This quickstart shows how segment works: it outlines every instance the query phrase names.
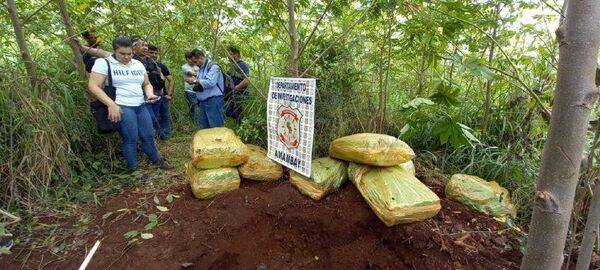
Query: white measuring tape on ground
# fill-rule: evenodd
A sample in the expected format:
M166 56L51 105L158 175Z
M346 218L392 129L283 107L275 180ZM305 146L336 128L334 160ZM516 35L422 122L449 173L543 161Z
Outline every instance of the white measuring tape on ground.
M272 77L270 83L267 111L268 137L268 157L301 174L310 177L311 172L311 168L314 126L314 109L316 86L316 79L292 78L282 78Z

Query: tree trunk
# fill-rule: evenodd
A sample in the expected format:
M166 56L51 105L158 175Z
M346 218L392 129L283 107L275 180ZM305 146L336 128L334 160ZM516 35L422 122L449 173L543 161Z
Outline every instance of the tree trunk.
M538 179L537 188L526 251L521 265L521 269L560 269L563 261L563 255L568 228L582 156L584 142L590 113L599 94L594 84L597 54L600 43L600 1L594 0L570 1L565 23L565 32L557 35L559 46L559 64L556 90L548 137L543 150L541 170Z
M426 63L425 52L423 51L421 55L422 56L419 62L417 77L418 83L418 89L416 95L416 96L420 97L423 93L426 67L425 68Z
M32 88L35 88L37 81L37 76L35 66L32 60L31 55L28 49L21 22L17 14L16 4L14 0L7 0L7 7L15 33L17 41L20 51L20 55L25 65L27 73L31 83Z
M584 234L580 249L576 267L577 270L582 270L589 269L591 258L598 231L598 226L600 223L600 184L597 178L594 187L593 196L590 203L590 207L584 231Z
M485 138L486 133L489 120L490 109L491 97L491 85L492 81L487 79L486 86L486 93L484 105L484 113L482 123L482 138ZM496 39L497 36L498 22L497 22L500 10L500 1L497 1L495 8L495 22L496 24L493 29L492 34L492 39ZM494 57L495 43L492 41L490 41L490 50L488 60L488 64L491 66Z
M290 73L291 77L299 77L299 65L298 60L299 62L298 55L299 50L298 43L298 39L296 30L295 19L295 5L294 0L288 0L287 3L289 19L289 32L291 49L290 58Z
M387 41L387 61L386 74L383 97L383 103L381 106L381 110L382 110L381 114L380 133L386 133L385 128L387 112L388 99L389 93L388 88L390 84L391 59L392 49L392 16L391 11L388 11L388 15L387 22L388 26Z
M57 0L66 31L68 38L69 45L72 51L74 56L73 60L82 79L87 81L87 73L85 69L85 66L82 59L82 55L76 42L74 38L78 35L73 28L68 12L67 6L64 0Z
M219 6L219 8L217 18L217 24L214 30L213 36L212 53L215 54L217 50L217 47L218 35L221 23L220 24L220 19L223 8L223 3L225 2L222 2ZM211 29L212 27L212 21L211 23Z

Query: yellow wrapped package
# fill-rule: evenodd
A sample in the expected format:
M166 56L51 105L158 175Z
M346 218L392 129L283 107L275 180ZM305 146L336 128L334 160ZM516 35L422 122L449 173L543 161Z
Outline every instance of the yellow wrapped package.
M220 168L203 170L194 168L191 164L186 164L187 169L186 174L194 196L199 199L206 199L211 198L219 194L234 190L240 187L240 178L236 168Z
M249 152L248 148L235 134L231 129L223 127L218 128L212 128L199 130L194 136L191 146L191 151L192 164L199 169L208 169L224 167L234 167L245 163L249 157Z
M413 159L415 155L414 151L404 142L392 136L383 134L365 133L361 133L339 138L330 143L329 152L329 156L339 159L357 163L378 166L395 166Z
M283 174L283 167L278 163L268 158L266 150L258 146L247 144L247 146L250 151L249 158L247 162L239 166L238 169L240 176L245 179L255 180L262 181L273 181L277 180L281 178Z
M507 215L516 216L516 209L510 200L510 196L508 190L502 187L493 181L488 182L476 176L461 174L456 174L451 176L450 180L447 184L445 190L446 198L457 201L478 211L501 219Z
M337 160L327 157L319 158L312 161L311 173L311 177L309 178L293 171L290 174L290 182L299 189L301 193L310 197L315 200L320 200L326 195L338 189L347 179L347 171L348 166L346 162Z
M388 226L392 226L398 224L409 223L424 220L435 216L441 208L440 200L438 196L420 181L400 166L388 167L374 167L351 163L348 170L349 179L353 182L376 215Z
M416 174L416 170L414 164L412 160L405 162L400 164L399 166L403 168L406 171L414 175Z

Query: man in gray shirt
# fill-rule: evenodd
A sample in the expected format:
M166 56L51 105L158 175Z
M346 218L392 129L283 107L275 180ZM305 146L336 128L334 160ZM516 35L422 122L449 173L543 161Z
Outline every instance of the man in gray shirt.
M189 111L189 116L192 122L195 123L195 109L199 104L197 99L196 94L193 90L194 85L190 84L185 80L188 78L194 78L198 74L199 67L193 64L191 57L191 50L185 53L186 64L182 65L183 76L184 80L184 94L188 103Z

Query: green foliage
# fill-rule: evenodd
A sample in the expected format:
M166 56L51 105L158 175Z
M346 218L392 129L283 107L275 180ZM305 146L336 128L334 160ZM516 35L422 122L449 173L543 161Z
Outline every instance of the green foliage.
M492 70L491 70L483 63L482 59L475 57L469 57L464 60L462 56L456 55L455 56L454 60L459 67L459 72L467 71L474 76L482 77L487 80L491 80L494 78L494 74Z
M446 106L460 106L461 102L457 99L460 93L460 89L457 87L453 87L452 85L448 85L440 81L436 88L437 92L428 98L439 104Z
M450 117L442 118L444 119L436 124L433 129L433 135L438 136L441 144L449 143L455 148L459 148L460 146L467 145L473 147L473 143L480 143L480 141L471 133L472 129L468 127L463 124L457 122Z

